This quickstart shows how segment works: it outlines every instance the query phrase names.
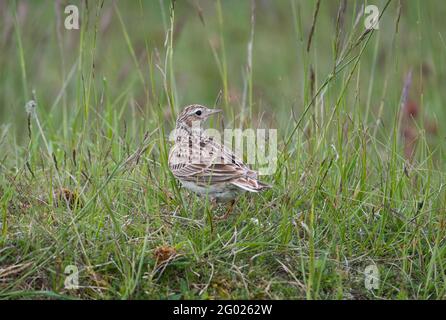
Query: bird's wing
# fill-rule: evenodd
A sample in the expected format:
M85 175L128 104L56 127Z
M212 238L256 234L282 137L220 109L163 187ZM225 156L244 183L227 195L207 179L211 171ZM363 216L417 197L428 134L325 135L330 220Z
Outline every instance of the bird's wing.
M209 137L189 137L189 138L175 144L172 148L169 155L169 165L174 176L184 181L189 181L206 184L211 184L230 181L248 175L256 174L248 168L236 155L223 145L219 144Z

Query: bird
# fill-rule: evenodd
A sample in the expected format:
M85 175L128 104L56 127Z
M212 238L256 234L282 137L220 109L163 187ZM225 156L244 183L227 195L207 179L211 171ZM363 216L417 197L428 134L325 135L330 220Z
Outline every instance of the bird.
M215 216L216 220L225 220L233 210L235 200L240 193L247 192L257 193L272 187L258 180L256 172L252 170L230 149L213 137L206 134L202 127L203 122L213 115L223 111L219 109L212 109L199 104L193 104L185 107L177 117L175 129L173 136L174 142L169 152L168 161L169 168L175 178L187 189L201 196L209 197L213 204L222 203L230 203L226 213L222 216Z

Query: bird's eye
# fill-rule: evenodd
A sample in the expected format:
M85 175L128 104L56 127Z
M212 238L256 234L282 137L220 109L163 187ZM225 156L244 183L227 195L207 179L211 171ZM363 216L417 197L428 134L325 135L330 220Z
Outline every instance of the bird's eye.
M194 113L199 116L203 113L201 112L203 111L199 110Z

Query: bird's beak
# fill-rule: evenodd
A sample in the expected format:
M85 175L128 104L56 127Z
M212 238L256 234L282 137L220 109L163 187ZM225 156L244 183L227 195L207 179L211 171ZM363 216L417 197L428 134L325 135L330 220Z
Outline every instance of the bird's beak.
M210 115L222 112L222 110L220 109L211 109L208 111L208 115Z

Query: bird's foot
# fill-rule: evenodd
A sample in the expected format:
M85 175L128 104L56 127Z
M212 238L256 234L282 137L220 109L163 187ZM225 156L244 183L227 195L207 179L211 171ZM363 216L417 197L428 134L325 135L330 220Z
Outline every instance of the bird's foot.
M229 205L224 215L220 216L215 216L213 220L220 221L226 220L233 211L235 202L235 200L232 200Z

